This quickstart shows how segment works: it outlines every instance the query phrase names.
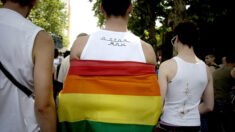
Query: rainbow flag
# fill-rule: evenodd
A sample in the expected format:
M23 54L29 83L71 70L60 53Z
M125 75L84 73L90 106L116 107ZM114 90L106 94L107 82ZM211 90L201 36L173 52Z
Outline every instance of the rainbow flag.
M73 132L149 132L153 131L155 125L156 125L160 115L162 107L161 102L160 90L155 71L155 66L150 64L137 62L115 61L104 61L82 60L72 60L70 63L70 69L64 85L64 87L59 96L58 112L59 122L59 131L68 132L66 131Z

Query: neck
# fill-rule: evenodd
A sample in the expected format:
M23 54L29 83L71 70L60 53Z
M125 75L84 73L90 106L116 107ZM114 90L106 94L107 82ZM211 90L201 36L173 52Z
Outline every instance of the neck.
M194 51L193 47L189 48L188 46L183 46L179 48L178 52L178 56L183 57L192 58L190 57L195 57L196 56Z
M128 22L128 18L127 17L123 17L119 16L118 17L114 16L111 16L106 19L106 23L105 30L108 30L122 32L126 32L128 31L127 26Z
M17 3L9 1L8 1L4 4L3 8L5 8L16 11L17 12L22 15L22 16L26 18L27 17L29 8L27 6L23 7L21 6Z

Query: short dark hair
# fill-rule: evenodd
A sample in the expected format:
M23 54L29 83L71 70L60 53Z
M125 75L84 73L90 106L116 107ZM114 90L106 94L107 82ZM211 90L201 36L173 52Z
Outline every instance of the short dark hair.
M34 1L32 0L9 0L13 2L18 3L22 6L26 6L32 3ZM5 4L7 0L1 0L3 4Z
M181 22L175 27L174 31L174 35L178 35L178 39L183 43L181 44L188 45L190 48L193 47L198 43L199 39L199 28L196 23L191 20L185 20Z
M213 54L207 54L209 55L205 55L211 58L215 58L215 55Z
M129 8L130 4L131 4L131 0L101 0L102 4L102 6L104 10L107 14L108 17L112 15L115 16L125 16L126 13L128 8Z

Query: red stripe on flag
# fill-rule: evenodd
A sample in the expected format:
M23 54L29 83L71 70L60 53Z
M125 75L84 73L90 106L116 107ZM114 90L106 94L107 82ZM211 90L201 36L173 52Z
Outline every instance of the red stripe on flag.
M126 75L140 75L151 74L155 74L155 66L151 64L138 62L119 61L106 61L88 60L71 60L70 63L70 69L68 75L98 75L103 76L108 75L119 76Z

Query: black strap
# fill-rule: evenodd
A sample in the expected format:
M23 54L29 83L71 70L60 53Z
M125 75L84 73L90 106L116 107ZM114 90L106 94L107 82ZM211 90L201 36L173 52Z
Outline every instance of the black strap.
M7 78L17 87L27 95L27 96L31 96L32 95L32 91L31 91L27 88L21 84L7 71L4 67L0 61L0 68Z

